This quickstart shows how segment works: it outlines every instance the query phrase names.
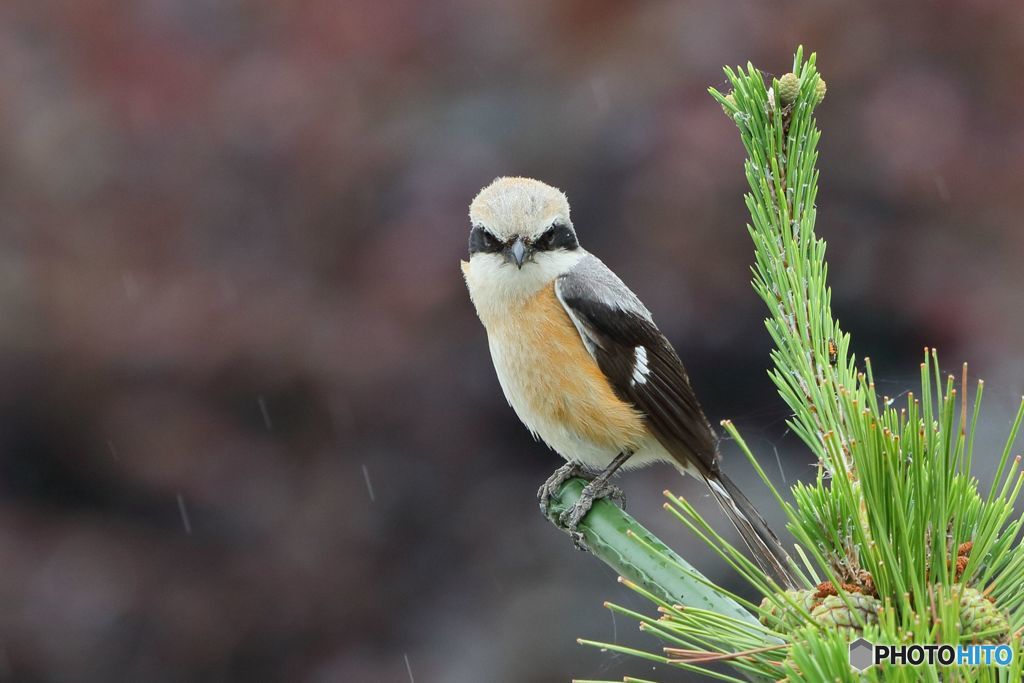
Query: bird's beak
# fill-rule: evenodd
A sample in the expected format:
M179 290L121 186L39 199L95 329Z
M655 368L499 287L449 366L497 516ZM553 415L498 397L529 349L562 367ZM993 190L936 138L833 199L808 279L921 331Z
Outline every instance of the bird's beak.
M515 241L510 246L506 248L506 259L514 261L518 269L521 269L527 256L527 246L521 237L517 237Z

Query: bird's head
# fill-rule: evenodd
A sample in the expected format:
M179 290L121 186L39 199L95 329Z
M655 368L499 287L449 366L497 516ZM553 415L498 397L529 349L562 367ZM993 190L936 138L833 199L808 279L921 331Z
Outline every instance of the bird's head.
M534 179L506 177L497 179L479 192L470 207L471 230L469 240L470 263L473 269L485 272L488 278L498 278L510 285L516 283L527 289L533 289L546 284L572 267L583 255L570 219L569 204L564 194L557 189Z

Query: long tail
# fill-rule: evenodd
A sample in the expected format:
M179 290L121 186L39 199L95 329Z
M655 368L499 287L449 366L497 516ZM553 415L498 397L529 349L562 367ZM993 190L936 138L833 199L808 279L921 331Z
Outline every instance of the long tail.
M737 530L752 553L757 564L767 573L773 575L783 588L792 589L797 588L798 584L791 571L792 561L775 535L750 501L735 484L723 472L716 472L703 477L714 497Z

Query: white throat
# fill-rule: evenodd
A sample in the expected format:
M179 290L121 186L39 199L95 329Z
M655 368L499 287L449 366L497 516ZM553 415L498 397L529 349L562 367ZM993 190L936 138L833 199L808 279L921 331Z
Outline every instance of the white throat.
M508 314L510 306L517 306L568 271L588 254L582 247L571 251L561 250L536 254L535 259L524 264L521 269L510 262L506 262L501 254L487 253L475 253L468 262L463 264L463 271L470 295L479 316L486 326L490 320Z

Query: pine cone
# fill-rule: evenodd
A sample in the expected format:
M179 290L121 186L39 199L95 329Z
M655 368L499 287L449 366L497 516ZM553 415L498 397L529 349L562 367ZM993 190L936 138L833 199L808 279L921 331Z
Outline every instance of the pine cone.
M819 79L816 85L815 94L815 107L822 102L826 94L827 90L826 82L819 77Z
M838 591L831 581L825 581L818 584L815 589L815 598L822 599L826 597L838 595Z
M828 596L811 613L812 617L818 624L829 627L850 629L858 633L862 630L860 624L878 624L878 611L881 607L881 601L876 598L861 594L851 593L846 595L846 599L851 604L849 608L841 596Z
M798 612L786 602L781 606L773 603L767 596L761 603L761 614L760 619L762 624L774 629L787 628L795 629L804 624ZM814 605L817 601L813 590L792 590L784 592L793 602L804 607L808 612L812 611Z
M785 106L794 102L799 94L800 82L798 77L793 73L787 73L780 78L778 82L778 93L780 102Z
M973 588L963 588L960 594L960 621L962 633L972 636L972 642L991 644L1005 642L1009 629L1009 623L1003 612L994 604L988 600L981 591Z
M969 556L961 555L956 558L955 565L955 577L958 581L961 579L969 561Z

